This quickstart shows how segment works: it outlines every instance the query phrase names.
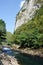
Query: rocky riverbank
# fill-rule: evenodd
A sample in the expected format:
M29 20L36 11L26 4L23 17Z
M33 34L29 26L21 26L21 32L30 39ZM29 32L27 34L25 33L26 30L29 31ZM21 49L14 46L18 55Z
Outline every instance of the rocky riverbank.
M42 57L43 57L43 48L39 49L34 50L36 49L24 48L26 49L21 49L19 50L21 53L33 55L33 56L36 55Z
M15 45L14 46L13 44L12 49L17 51L21 53L33 55L33 56L36 55L42 57L43 57L43 48L36 49L24 48L19 48L19 46Z
M10 56L6 54L2 53L0 55L0 65L19 65L16 58L14 56Z
M24 59L25 56L26 57L29 59L29 58L32 58L34 60L33 58L38 59L40 60L40 63L43 62L43 48L40 48L40 49L20 48L18 46L13 46L9 48L14 52L19 52L20 57L11 56L11 55L10 56L4 53L0 52L0 65L20 65L21 62L21 58L23 58L22 61L23 59L26 60L26 59ZM22 57L22 56L24 56ZM18 60L18 59L20 59ZM8 47L8 46L7 46ZM21 55L20 54L21 54ZM28 58L29 57L29 58ZM19 62L20 61L20 62ZM39 61L38 62L39 62Z

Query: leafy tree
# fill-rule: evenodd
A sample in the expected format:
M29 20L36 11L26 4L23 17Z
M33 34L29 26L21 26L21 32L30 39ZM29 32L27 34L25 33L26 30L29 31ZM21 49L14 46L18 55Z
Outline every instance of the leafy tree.
M6 32L6 40L8 45L12 45L10 44L13 43L14 36L13 35L11 32Z
M4 41L5 41L6 37L5 38L6 34L6 29L5 22L2 20L0 20L0 43Z
M38 48L42 46L43 48L43 4L40 9L36 11L36 13L33 19L29 21L25 24L24 24L17 29L14 33L14 42L18 44L20 44L21 47L26 47L24 46L28 47L27 46L31 48Z

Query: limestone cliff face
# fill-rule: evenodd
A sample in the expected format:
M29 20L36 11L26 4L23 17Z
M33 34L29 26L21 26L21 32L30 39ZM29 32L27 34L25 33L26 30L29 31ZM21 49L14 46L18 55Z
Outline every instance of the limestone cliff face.
M25 23L29 20L31 20L34 16L36 12L36 10L38 10L41 6L43 0L25 0L25 1L22 8L21 9L18 13L16 17L16 23L15 30L20 26Z

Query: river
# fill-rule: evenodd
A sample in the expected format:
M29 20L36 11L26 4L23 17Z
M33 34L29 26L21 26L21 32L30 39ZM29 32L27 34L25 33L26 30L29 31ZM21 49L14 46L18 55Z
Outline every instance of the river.
M10 50L5 50L7 51L3 50L2 53L4 52L6 54L13 56L17 59L19 64L22 65L43 65L43 58L39 57L40 56L35 56L24 54L21 53L17 51L9 49ZM16 64L15 63L15 65L16 65Z

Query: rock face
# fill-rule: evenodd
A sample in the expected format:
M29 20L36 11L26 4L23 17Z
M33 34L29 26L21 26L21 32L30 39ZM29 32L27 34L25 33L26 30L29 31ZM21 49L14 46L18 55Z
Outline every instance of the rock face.
M36 10L38 10L41 6L43 0L25 0L25 1L22 8L21 9L18 13L16 17L16 23L15 30L20 26L25 23L29 20L31 20L34 16L36 12Z
M17 59L12 56L7 55L3 53L1 54L0 55L0 65L19 65L17 61Z

